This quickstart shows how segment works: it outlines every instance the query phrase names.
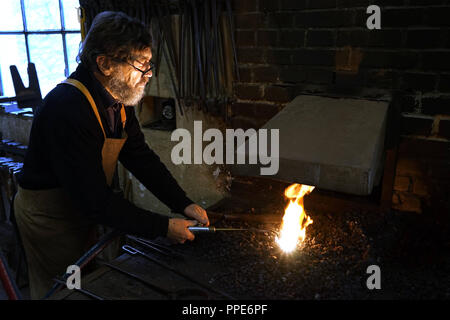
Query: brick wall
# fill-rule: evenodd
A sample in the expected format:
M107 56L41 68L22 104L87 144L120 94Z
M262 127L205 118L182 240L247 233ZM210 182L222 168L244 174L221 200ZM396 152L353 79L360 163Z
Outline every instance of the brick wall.
M247 0L243 1L235 0L233 6L240 77L240 81L234 83L235 100L228 112L229 125L233 127L260 127L296 96L301 93L324 94L340 94L349 96L376 97L395 93L400 98L402 113L401 127L402 137L395 185L394 208L407 211L422 212L433 207L431 190L449 198L448 192L443 191L448 185L449 174L445 177L436 177L431 165L445 167L449 165L450 114L450 0ZM371 3L381 7L381 30L368 30L366 26L367 15L366 10ZM437 152L431 155L414 151L416 146ZM408 170L412 166L418 170Z

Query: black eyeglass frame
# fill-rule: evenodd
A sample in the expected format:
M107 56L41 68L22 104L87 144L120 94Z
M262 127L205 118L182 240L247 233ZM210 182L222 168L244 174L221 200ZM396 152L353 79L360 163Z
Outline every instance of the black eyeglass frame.
M129 65L135 69L136 70L142 73L142 76L145 76L147 73L155 68L155 64L154 63L150 61L150 67L146 70L142 70L125 60L114 57L108 56L112 59L119 62L125 63Z

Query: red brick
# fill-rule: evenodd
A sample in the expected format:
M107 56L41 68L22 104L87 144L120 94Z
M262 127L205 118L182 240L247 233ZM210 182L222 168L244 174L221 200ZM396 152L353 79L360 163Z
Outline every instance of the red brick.
M400 202L401 203L393 205L393 208L400 211L407 212L422 213L422 207L421 200L416 196L411 194L405 193L398 193Z
M263 63L265 62L265 58L264 51L260 49L254 48L238 48L237 52L238 58L238 63Z
M301 47L304 45L305 31L303 30L297 30L293 31L286 31L280 32L280 36L279 45L282 47L291 47L289 48Z
M426 173L426 168L422 163L415 159L404 158L400 157L397 162L396 173L397 176L406 176L415 177L424 176Z
M231 105L231 117L241 117L252 118L256 119L261 118L268 119L274 116L278 112L278 108L275 104L261 103L236 102Z
M293 25L294 18L292 14L293 13L285 12L277 12L275 13L268 13L265 22L266 26L270 28L291 28Z
M253 31L249 31L240 30L236 31L236 44L239 46L255 46L256 42L255 37L255 32Z
M257 0L248 0L244 1L240 0L233 0L232 4L232 8L233 12L239 13L244 12L253 12L257 11Z
M269 86L265 88L264 93L264 98L269 101L284 102L288 102L292 101L295 97L295 88L290 86Z
M409 191L410 187L411 181L410 177L401 176L397 176L395 177L394 186L394 190L402 192L406 192Z
M273 31L261 30L257 32L257 46L262 47L276 47L278 42L277 37L278 39L278 31Z
M253 69L254 81L257 82L269 82L273 83L278 81L279 73L279 68L271 66L265 66L263 67L254 67Z
M276 50L272 49L267 51L267 55L266 59L267 63L274 64L287 65L292 64L291 56L293 51L289 50Z
M239 99L248 100L261 100L262 98L262 88L258 85L238 84L236 84L234 90L236 95Z
M252 68L242 67L240 67L239 70L240 81L243 82L252 82Z
M428 197L429 195L429 187L425 181L425 180L419 178L415 178L413 184L413 193L421 197Z
M263 22L263 15L260 13L252 13L248 14L241 14L235 15L235 28L238 29L255 29L261 26Z
M304 82L306 79L307 72L304 67L292 66L288 67L285 67L280 70L280 75L279 77L280 81L293 83L297 83Z
M450 140L450 119L441 119L439 122L439 128L438 135L443 138Z
M418 135L427 136L431 134L432 125L434 120L432 119L425 118L421 117L411 117L407 116L409 117L402 117L401 122L401 132L402 134L413 135Z

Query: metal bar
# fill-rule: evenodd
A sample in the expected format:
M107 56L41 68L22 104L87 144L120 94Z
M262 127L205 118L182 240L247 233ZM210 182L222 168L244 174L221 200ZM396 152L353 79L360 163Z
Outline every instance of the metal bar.
M122 249L132 255L134 255L138 254L153 262L178 275L204 288L210 291L232 300L236 300L233 297L212 287L197 280L188 275L181 272L165 263L158 260L142 252L137 249L127 245L123 245Z
M193 12L194 35L194 39L196 50L195 50L197 54L196 55L198 75L199 77L200 91L201 101L202 99L201 104L205 103L205 86L203 74L202 62L200 46L200 38L199 21L197 13L197 8L195 4L196 0L191 0Z
M84 289L80 288L82 289L73 288L75 289L70 289L79 292L89 297L93 298L97 300L104 300L106 299L88 290ZM59 279L55 278L52 280L62 286L66 285L66 283Z
M180 77L179 81L180 91L180 95L183 99L184 97L184 91L185 93L184 86L185 82L184 75L184 69L183 71L185 57L184 56L184 45L185 27L184 29L185 18L183 17L184 13L182 8L181 7L180 2L178 2L179 14L179 53L178 57L179 61L179 73Z
M17 286L12 277L12 275L9 269L8 269L6 260L2 252L0 250L0 279L6 292L8 296L9 300L22 300L21 295L19 290Z
M170 56L167 52L166 46L161 41L160 46L162 46L162 50L164 57L166 60L168 67L169 74L173 88L179 108L181 115L185 115L184 114L179 93L177 86L176 80L173 73L172 68L172 61L170 60ZM161 26L162 26L161 17L159 13L159 10L157 8L156 13L156 17L158 22L159 28L159 34L161 39L163 39L164 34L162 29Z
M62 34L60 33L67 34L71 34L80 33L80 31L72 30L47 30L45 31L25 31L27 32L21 31L0 31L0 35L19 35L26 34L24 35L37 34Z
M223 213L219 213L213 212L208 210L208 216L213 219L221 219L239 221L250 221L261 222L276 223L280 223L282 220L282 216L274 214L243 214Z
M211 15L213 19L213 41L211 42L211 46L212 46L211 50L213 65L213 70L215 85L215 91L216 97L218 96L220 92L219 91L220 85L218 76L219 72L218 63L218 56L216 52L218 50L217 47L217 39L218 37L217 32L218 20L219 20L217 12L217 0L212 0L211 13Z
M65 69L64 71L65 77L69 77L69 68L68 59L67 48L66 37L65 33L62 33L61 36L62 36L63 48L64 61L65 65ZM60 18L61 26L61 30L65 30L65 26L64 11L63 7L62 0L59 0Z
M30 63L30 53L28 40L27 27L27 22L26 18L25 9L24 0L20 0L21 2L21 9L23 25L24 29L25 39L25 44L26 48L27 58L28 63Z
M110 268L128 276L129 276L134 279L137 280L147 286L151 289L157 292L170 297L171 292L152 283L146 280L138 275L124 269L116 265L110 263L104 262L101 263L104 265L110 267Z
M225 0L226 4L226 8L228 13L228 17L230 28L231 39L232 43L232 47L234 59L235 69L235 74L238 82L240 81L240 77L239 74L237 57L235 41L234 32L234 26L232 12L230 1L231 0Z
M192 226L194 227L188 227L188 229L192 232L207 232L226 231L246 231L249 229L231 228L217 228L212 226L208 227L198 227Z

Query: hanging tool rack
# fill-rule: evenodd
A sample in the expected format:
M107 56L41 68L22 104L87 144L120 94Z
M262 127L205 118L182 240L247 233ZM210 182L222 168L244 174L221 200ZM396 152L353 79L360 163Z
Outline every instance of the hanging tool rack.
M226 106L232 96L232 80L239 80L234 32L234 24L231 4L231 0L180 0L174 1L168 0L146 1L80 0L85 24L84 28L88 30L96 14L107 10L124 12L129 15L137 18L152 29L153 41L153 60L156 65L154 76L158 78L162 59L167 62L169 76L173 91L178 104L180 114L183 115L186 108L194 107L216 115L225 115Z

